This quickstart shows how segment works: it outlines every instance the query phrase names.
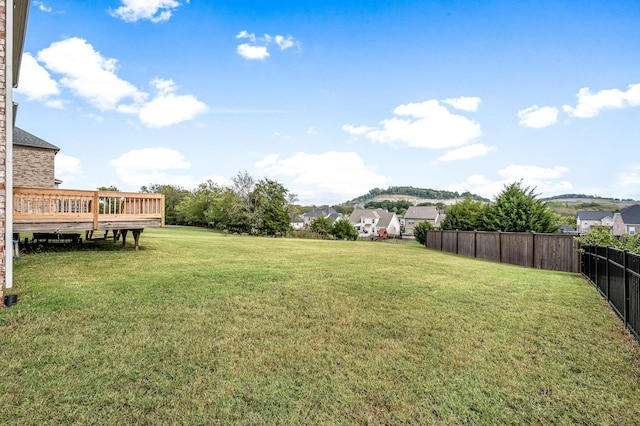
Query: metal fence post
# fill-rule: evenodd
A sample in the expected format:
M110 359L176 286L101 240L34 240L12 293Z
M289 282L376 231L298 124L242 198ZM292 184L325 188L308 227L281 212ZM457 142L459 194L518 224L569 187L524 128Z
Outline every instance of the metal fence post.
M629 307L629 281L628 264L628 260L629 250L624 250L623 255L623 260L624 282L624 319L625 329L628 325L628 321L629 313L628 315Z
M610 293L610 283L609 262L609 250L610 246L606 246L605 255L606 255L605 274L606 278L607 298L608 301L611 302Z

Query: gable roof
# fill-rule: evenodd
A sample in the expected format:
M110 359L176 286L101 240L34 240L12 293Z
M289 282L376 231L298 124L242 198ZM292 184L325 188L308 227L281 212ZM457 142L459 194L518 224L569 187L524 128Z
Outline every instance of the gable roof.
M380 217L379 221L378 222L378 226L384 228L388 228L391 223L392 220L395 215L395 213L386 211L386 210L385 210L380 209L376 210Z
M350 223L354 224L360 222L361 218L365 217L366 218L378 218L380 217L376 210L368 209L355 209L351 214L349 218Z
M426 219L435 220L438 216L438 212L436 206L410 206L406 212L404 216L405 219L422 219L422 220Z
M328 217L334 214L337 214L337 211L331 207L324 209L315 209L311 211L304 214L303 216L307 218L313 218L319 216Z
M13 138L13 144L15 145L26 146L36 148L47 149L56 151L56 154L59 150L59 148L47 142L42 139L35 136L30 133L23 130L17 127L14 127Z
M609 217L613 218L613 213L610 211L578 211L577 216L579 220L590 220L601 221L604 217Z
M349 218L350 223L355 224L359 223L362 218L371 218L378 219L377 227L381 227L388 228L396 214L392 212L389 212L383 209L379 208L374 210L372 209L357 209L353 211Z
M619 211L625 225L640 225L640 204L636 204L628 207Z

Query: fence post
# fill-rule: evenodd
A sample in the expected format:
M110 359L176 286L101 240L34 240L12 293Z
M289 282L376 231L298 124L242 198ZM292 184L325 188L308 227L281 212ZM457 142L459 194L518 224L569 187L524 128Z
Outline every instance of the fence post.
M473 251L473 257L476 258L477 258L477 230L474 230L473 239L473 246L474 250Z
M607 295L607 299L609 302L611 301L610 296L610 284L609 263L609 250L610 246L606 246L606 252L605 250L606 260L605 269L606 281Z
M624 320L625 328L627 327L629 314L628 315L629 307L629 283L628 264L628 260L629 250L624 250L623 255L623 260L624 282Z
M592 246L594 251L593 254L594 254L593 259L594 267L593 269L595 273L594 277L595 279L594 283L600 292L602 291L600 288L600 284L598 278L598 246Z
M498 262L502 263L502 231L498 231L498 249L499 257Z
M531 232L532 238L532 250L531 263L531 267L534 268L535 266L535 260L536 248L535 244L536 236L535 230Z
M456 249L455 253L458 254L459 254L459 230L456 229Z

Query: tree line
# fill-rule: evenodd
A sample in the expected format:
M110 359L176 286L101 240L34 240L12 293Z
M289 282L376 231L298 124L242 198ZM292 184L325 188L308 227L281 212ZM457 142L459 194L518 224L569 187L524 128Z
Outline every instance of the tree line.
M153 184L141 187L141 192L154 193L161 193L165 195L165 222L169 224L187 224L212 226L225 231L258 235L281 235L290 229L290 208L297 199L296 195L292 193L279 182L269 179L256 180L246 172L240 172L232 180L232 185L222 186L210 180L200 184L196 189L190 191L178 186Z

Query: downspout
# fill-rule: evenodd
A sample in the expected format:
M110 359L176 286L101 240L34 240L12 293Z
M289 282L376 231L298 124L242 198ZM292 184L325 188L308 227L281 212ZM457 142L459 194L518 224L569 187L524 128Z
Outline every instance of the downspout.
M5 32L6 36L5 45L5 137L5 218L5 289L11 289L13 282L13 156L13 99L12 95L13 85L13 49L14 39L13 34L14 18L14 0L6 0L5 7L6 15L5 20Z

